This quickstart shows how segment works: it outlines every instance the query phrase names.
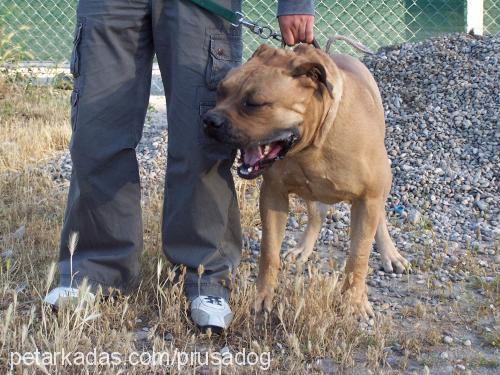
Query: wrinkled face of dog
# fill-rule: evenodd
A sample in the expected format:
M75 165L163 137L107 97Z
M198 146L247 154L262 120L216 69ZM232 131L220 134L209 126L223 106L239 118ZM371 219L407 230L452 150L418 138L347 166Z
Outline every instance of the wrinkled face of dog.
M217 106L206 113L203 119L205 130L208 135L221 142L233 145L241 151L238 166L239 177L250 179L259 176L275 161L283 158L286 154L303 136L303 126L311 100L322 100L324 95L332 95L332 88L326 77L326 71L321 63L309 61L304 57L297 55L293 52L261 46L247 63L230 71L217 88Z

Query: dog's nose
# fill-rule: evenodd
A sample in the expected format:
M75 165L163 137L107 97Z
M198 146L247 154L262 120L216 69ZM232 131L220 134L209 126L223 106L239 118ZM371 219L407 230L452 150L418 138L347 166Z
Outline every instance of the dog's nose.
M217 129L221 128L224 124L225 123L225 119L224 117L213 112L207 112L203 117L203 122L205 129L209 130L210 129Z

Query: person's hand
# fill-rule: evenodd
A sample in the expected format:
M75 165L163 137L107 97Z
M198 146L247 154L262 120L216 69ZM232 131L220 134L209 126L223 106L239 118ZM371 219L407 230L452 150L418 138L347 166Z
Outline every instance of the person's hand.
M289 46L292 46L300 42L312 43L314 38L313 28L314 24L314 15L284 15L278 17L279 24L281 32L283 37L283 41Z

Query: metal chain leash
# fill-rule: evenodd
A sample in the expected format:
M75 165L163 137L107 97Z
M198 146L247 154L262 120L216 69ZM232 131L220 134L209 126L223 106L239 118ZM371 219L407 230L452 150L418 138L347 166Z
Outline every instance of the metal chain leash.
M271 26L267 25L260 25L255 21L250 20L245 17L243 13L239 12L234 13L239 17L236 23L231 23L232 26L236 27L243 26L249 29L253 33L261 38L265 40L272 39L276 40L283 43L283 39L281 33L275 31Z
M277 32L269 25L260 25L255 21L247 19L243 13L238 11L233 11L220 5L212 0L189 0L204 9L228 21L232 26L237 27L243 26L249 29L254 34L265 40L273 39L281 42L283 48L285 45L281 33ZM312 41L315 48L320 48L319 43L315 40Z

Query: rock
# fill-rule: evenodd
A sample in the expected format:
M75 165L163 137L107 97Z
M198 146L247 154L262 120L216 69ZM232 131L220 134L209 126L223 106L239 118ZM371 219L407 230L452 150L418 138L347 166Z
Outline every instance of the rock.
M464 346L470 347L472 345L471 340L468 339L463 342Z
M338 371L338 366L336 362L332 359L328 358L322 358L315 361L315 367L323 373L328 374L336 374Z
M174 338L172 334L171 333L167 333L164 337L164 340L167 341L172 341Z
M292 228L294 229L298 229L299 228L299 224L295 218L294 217L290 217L288 221L288 225Z
M139 330L134 332L134 336L136 341L142 341L147 340L149 334L147 331L141 330Z
M447 344L448 344L448 345L453 343L453 338L449 336L444 336L443 338L443 342Z
M14 253L12 249L8 249L0 253L0 258L7 259L9 259L13 257Z
M414 225L418 223L421 219L421 215L419 211L415 209L411 209L409 212L408 217L407 217L409 222Z
M18 240L20 240L24 237L26 230L24 225L22 225L14 232L13 237Z
M481 211L486 211L488 207L488 205L483 201L476 201L475 204L479 209Z
M484 260L478 260L478 264L482 267L488 267L488 262Z

